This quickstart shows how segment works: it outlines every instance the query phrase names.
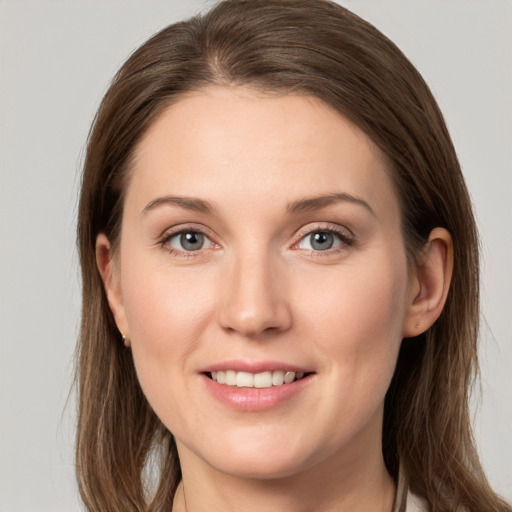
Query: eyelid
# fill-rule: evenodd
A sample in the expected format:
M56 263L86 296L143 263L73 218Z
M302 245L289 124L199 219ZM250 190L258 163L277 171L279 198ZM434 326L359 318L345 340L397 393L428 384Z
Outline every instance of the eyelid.
M182 224L178 224L174 226L168 227L164 230L158 236L158 240L161 240L183 232L191 231L200 233L210 238L214 237L210 229L205 226L201 224L193 223L184 223Z

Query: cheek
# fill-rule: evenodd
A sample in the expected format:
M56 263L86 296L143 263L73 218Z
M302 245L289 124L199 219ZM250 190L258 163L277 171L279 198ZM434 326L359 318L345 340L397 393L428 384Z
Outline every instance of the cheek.
M127 319L130 331L132 352L137 376L143 392L154 411L164 424L175 433L187 432L203 420L200 416L201 407L191 407L186 397L192 396L192 385L194 381L194 357L209 321L210 313L207 309L212 300L206 292L191 285L197 282L166 268L135 266L136 271L131 276L127 273L127 284L125 290Z
M146 269L139 267L131 276L127 273L126 285L123 291L124 299L131 336L133 341L152 346L154 350L161 350L168 349L169 342L174 339L179 341L182 348L197 341L197 334L206 319L208 304L211 304L208 282L200 279L197 275L191 278L185 273L171 272L167 269L155 267Z
M337 365L334 371L352 374L351 378L360 380L371 379L377 381L382 378L387 381L392 375L401 341L402 327L406 308L407 270L405 259L395 258L380 258L366 260L361 264L338 269L331 274L316 280L315 285L316 293L307 288L302 291L302 302L305 306L299 316L308 320L308 330L314 333L319 350L329 353Z
M190 354L193 354L200 342L204 330L208 324L211 314L208 308L212 305L211 292L212 287L196 271L193 277L186 272L171 271L164 255L163 261L156 264L153 259L150 264L132 257L123 268L123 297L129 329L134 360L139 380L150 402L168 398L169 389L179 389L186 382L179 377L190 370Z

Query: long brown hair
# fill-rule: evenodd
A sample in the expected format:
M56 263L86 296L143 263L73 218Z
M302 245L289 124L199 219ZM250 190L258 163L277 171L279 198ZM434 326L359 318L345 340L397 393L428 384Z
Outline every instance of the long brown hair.
M421 76L396 46L372 26L344 8L327 0L226 0L204 15L165 28L136 50L119 71L102 102L89 135L79 207L78 238L83 287L82 321L78 355L77 381L79 392L79 411L76 454L78 482L82 498L89 511L168 511L181 476L175 442L148 404L137 381L131 353L123 347L107 303L95 259L95 243L98 233L105 233L115 248L119 236L124 194L130 174L130 163L139 140L161 112L184 93L213 85L250 85L264 92L299 93L317 97L359 126L383 150L401 206L404 241L411 266L433 227L445 227L453 236L455 268L447 303L439 320L423 335L403 341L393 380L386 397L383 437L384 458L389 472L396 478L399 462L413 491L427 499L433 511L508 511L512 510L491 491L480 465L472 437L467 397L477 369L477 343L479 308L478 239L470 201L453 145L436 102Z

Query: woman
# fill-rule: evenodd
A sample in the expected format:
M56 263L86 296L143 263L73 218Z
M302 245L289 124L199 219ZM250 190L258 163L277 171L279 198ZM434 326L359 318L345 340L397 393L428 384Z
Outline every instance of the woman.
M83 280L83 310L79 365L78 477L83 500L90 511L121 510L186 511L217 510L493 510L511 510L491 491L481 470L471 436L467 398L475 368L478 325L478 243L470 203L457 158L438 107L423 80L399 50L377 30L338 5L322 0L227 0L205 15L164 29L135 52L120 70L102 103L90 135L84 171L78 231Z

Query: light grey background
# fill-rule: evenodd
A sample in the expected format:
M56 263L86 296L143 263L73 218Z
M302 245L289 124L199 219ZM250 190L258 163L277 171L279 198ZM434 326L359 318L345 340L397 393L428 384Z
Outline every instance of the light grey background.
M75 405L73 395L65 407L71 383L73 352L79 318L80 289L74 244L75 215L80 163L90 122L111 77L131 51L160 27L196 12L206 3L200 0L66 0L0 0L0 512L67 512L80 510L74 482L73 451ZM431 86L447 118L473 197L483 241L483 305L486 321L481 337L482 393L475 422L477 443L493 486L512 501L512 99L512 2L508 0L404 0L347 0L342 3L369 20L391 37L419 68Z

